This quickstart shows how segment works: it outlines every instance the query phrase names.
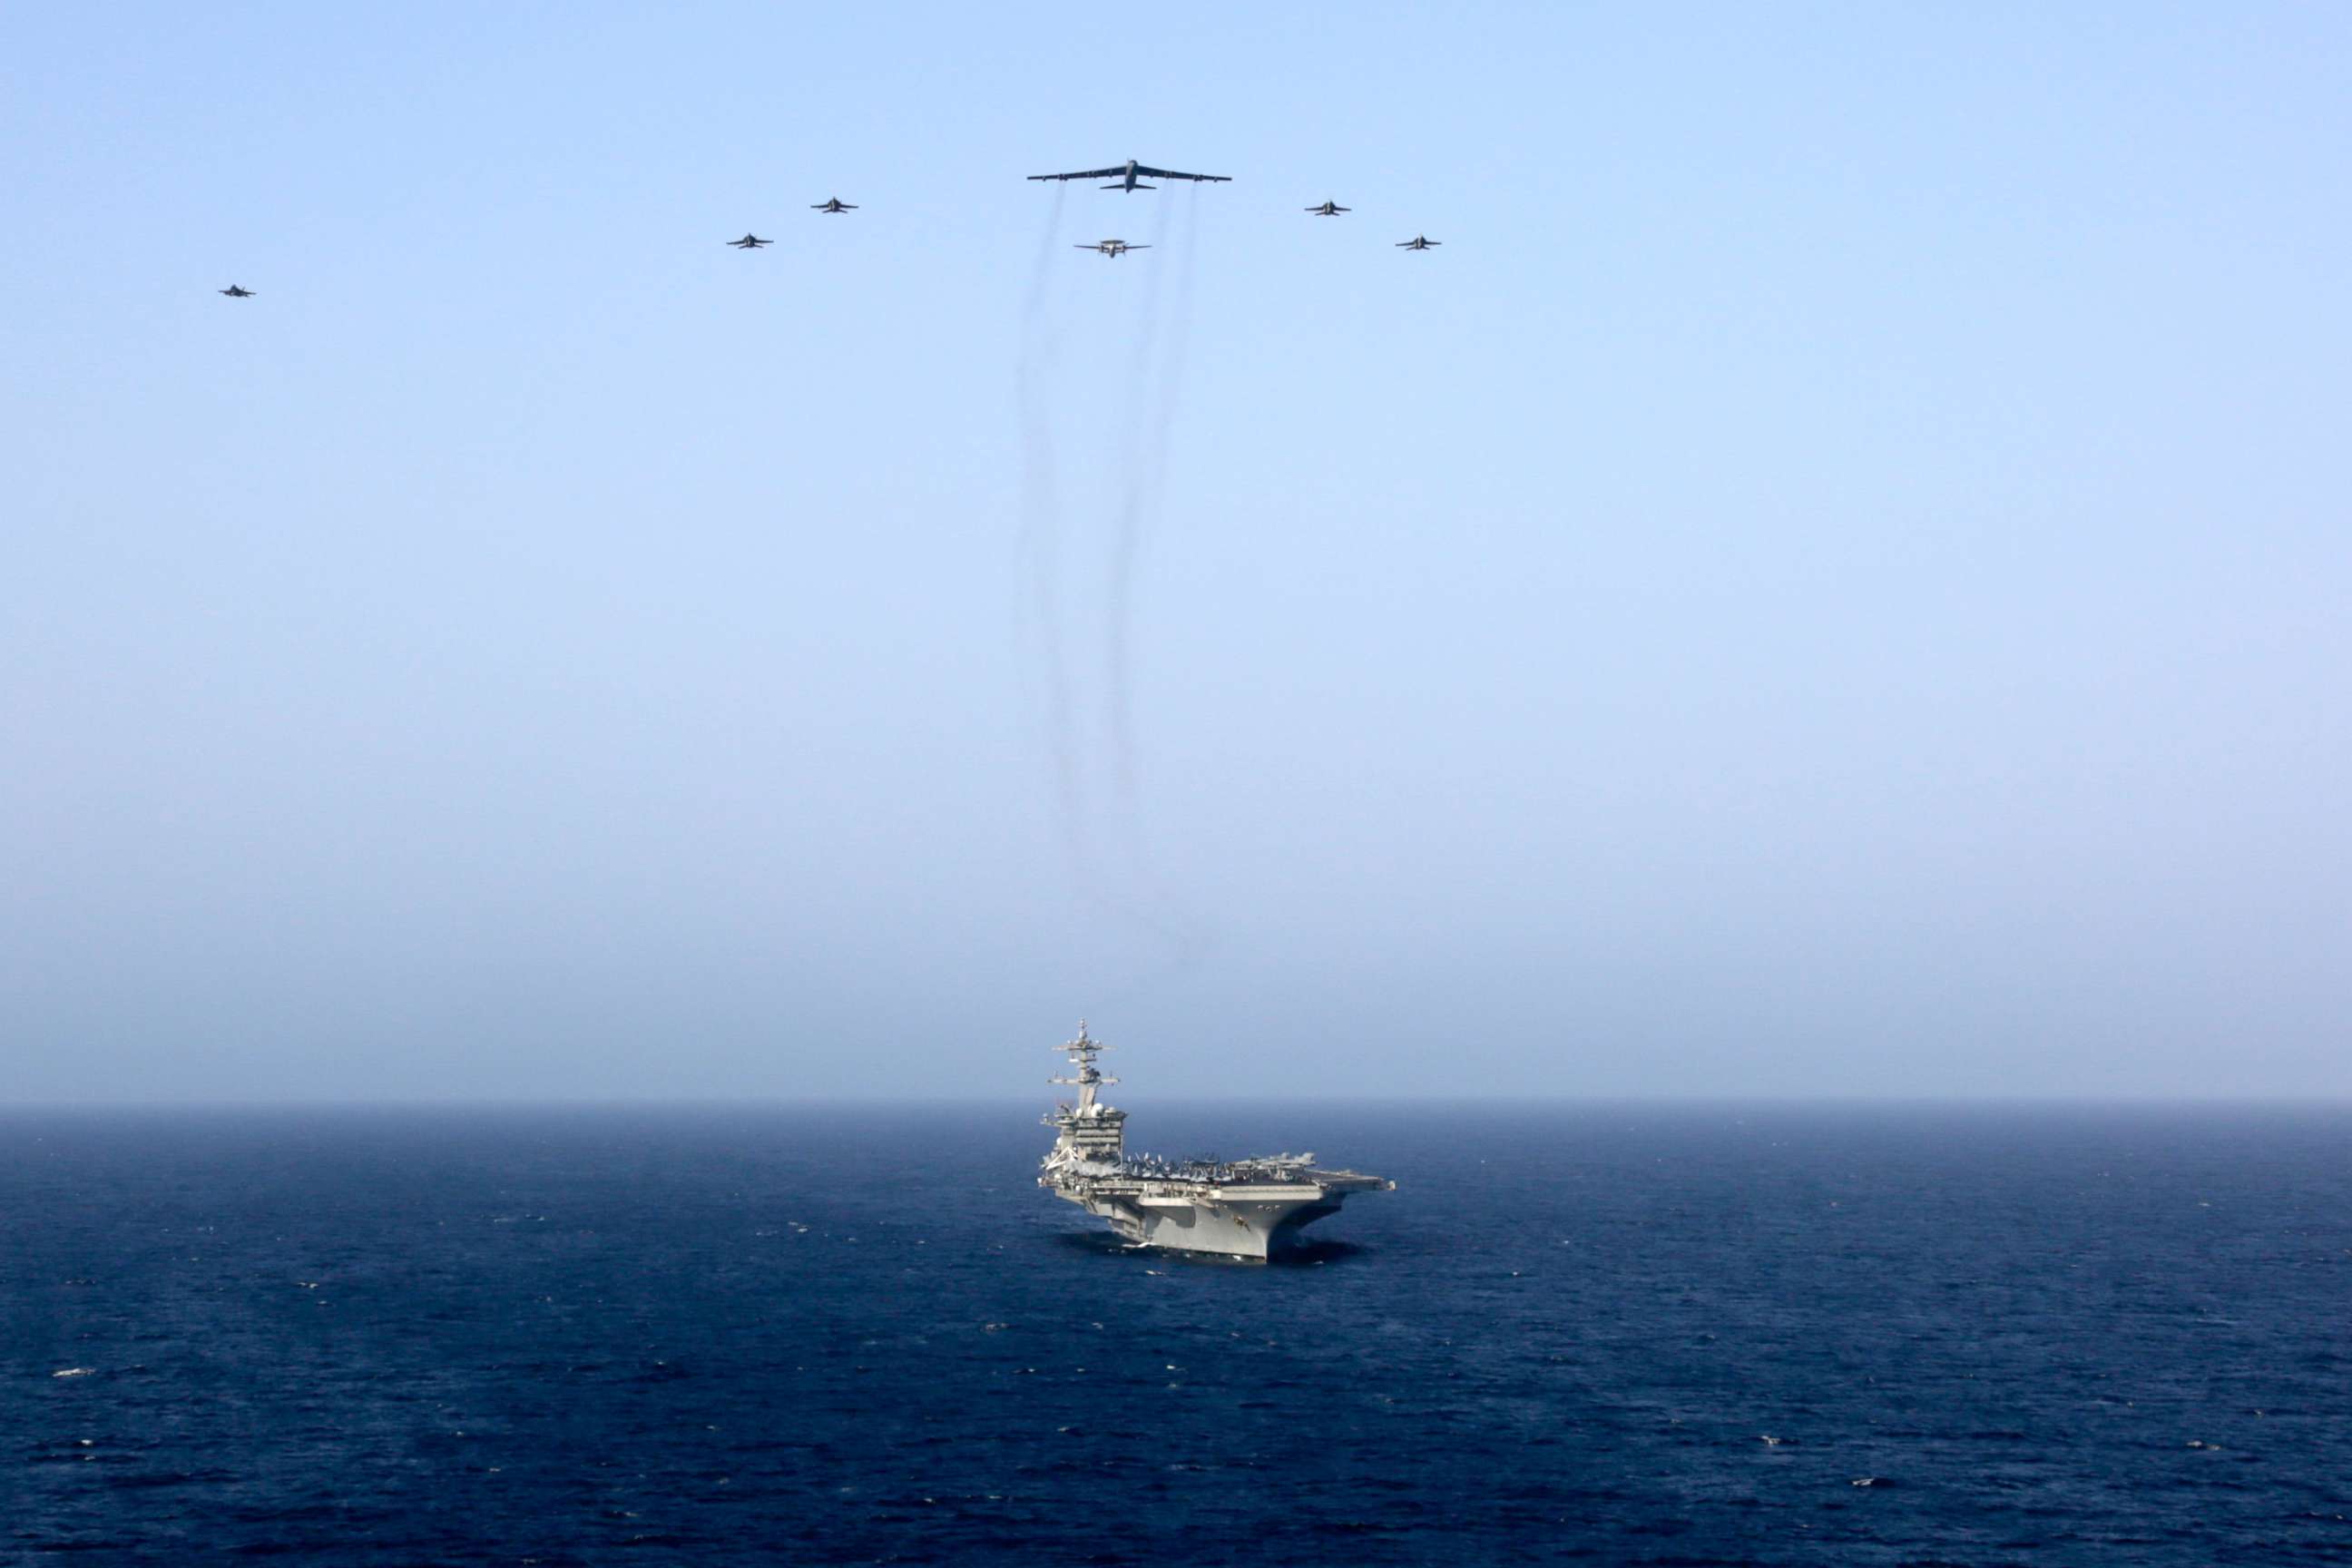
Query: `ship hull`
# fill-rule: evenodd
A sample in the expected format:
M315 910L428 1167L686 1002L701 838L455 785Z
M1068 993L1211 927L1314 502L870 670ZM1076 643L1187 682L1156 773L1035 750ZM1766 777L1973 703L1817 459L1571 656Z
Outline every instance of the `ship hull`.
M1306 1192L1269 1192L1262 1195L1230 1194L1217 1199L1119 1195L1060 1191L1057 1194L1103 1219L1128 1243L1168 1250L1265 1260L1294 1247L1304 1226L1338 1211L1342 1194L1309 1190Z

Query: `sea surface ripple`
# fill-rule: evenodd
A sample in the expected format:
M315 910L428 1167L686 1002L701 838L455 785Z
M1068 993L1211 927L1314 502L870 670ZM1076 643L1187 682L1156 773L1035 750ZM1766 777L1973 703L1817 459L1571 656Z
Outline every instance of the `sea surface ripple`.
M1199 1263L1129 1251L1032 1184L1044 1139L1031 1108L16 1111L0 1114L0 1560L182 1564L269 1556L325 1564L1003 1563L2293 1564L2352 1559L2352 1117L2341 1110L1380 1107L1138 1107L1130 1142L1171 1154L1303 1149L1399 1180L1400 1192L1358 1198L1289 1266Z

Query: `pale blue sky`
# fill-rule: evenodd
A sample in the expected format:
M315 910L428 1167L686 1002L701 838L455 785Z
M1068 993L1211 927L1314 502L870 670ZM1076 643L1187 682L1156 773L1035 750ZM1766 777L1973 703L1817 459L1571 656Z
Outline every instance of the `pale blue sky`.
M1941 6L995 7L147 5L11 7L0 35L0 1100L1033 1092L1079 1012L1127 1046L1130 1094L2345 1094L2352 1091L2351 444L2346 440L2352 13L2333 5ZM1135 157L1234 177L1203 191L1053 194L1021 176ZM1108 628L1128 518L1137 548L1123 662ZM1156 246L1114 263L1069 247L1110 235ZM1125 670L1131 754L1109 714Z

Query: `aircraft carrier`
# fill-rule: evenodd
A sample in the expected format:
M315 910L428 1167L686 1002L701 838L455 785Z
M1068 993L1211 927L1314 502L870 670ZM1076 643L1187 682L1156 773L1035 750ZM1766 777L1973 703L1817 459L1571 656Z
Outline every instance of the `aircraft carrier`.
M1171 1161L1124 1151L1124 1112L1098 1100L1099 1088L1118 1081L1097 1068L1097 1055L1108 1047L1089 1037L1083 1019L1076 1038L1058 1047L1069 1056L1076 1074L1048 1080L1077 1088L1077 1100L1063 1102L1043 1119L1058 1135L1042 1163L1039 1185L1108 1222L1112 1229L1132 1245L1262 1260L1293 1245L1303 1226L1338 1211L1349 1194L1395 1189L1394 1182L1355 1172L1318 1168L1313 1154L1284 1154L1232 1161L1203 1159Z

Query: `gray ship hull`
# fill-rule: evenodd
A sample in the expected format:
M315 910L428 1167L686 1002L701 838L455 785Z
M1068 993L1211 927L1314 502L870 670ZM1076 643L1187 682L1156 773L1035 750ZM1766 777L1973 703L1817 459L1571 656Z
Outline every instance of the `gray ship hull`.
M1264 1260L1294 1247L1303 1227L1339 1210L1341 1196L1313 1189L1271 1189L1225 1190L1219 1197L1150 1196L1063 1191L1056 1194L1108 1222L1113 1230L1130 1244L1167 1249Z

